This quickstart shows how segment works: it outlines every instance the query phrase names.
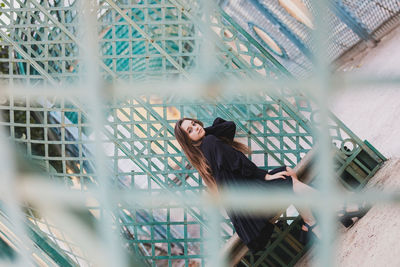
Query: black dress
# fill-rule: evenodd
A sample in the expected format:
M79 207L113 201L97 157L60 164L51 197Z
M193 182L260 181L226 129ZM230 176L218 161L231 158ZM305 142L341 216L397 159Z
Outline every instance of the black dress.
M207 160L217 184L218 188L222 187L226 185L231 186L256 186L270 189L277 188L283 188L292 189L292 180L290 176L285 176L286 179L276 179L268 181L264 179L266 174L272 174L287 170L285 166L268 171L259 168L241 152L231 147L227 142L231 142L235 136L236 126L233 121L226 121L220 118L216 118L210 127L204 128L206 134L202 141L200 147ZM227 214L232 222L236 232L241 239L248 247L253 252L263 249L269 240L273 231L273 225L268 221L276 214L269 216L262 216L248 215L227 210Z

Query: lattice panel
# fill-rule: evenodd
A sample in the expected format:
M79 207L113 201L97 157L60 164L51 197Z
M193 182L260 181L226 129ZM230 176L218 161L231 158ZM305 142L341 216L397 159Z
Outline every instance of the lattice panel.
M102 144L106 158L106 166L113 189L124 193L137 188L151 195L166 191L178 194L182 192L202 193L204 186L198 174L189 164L173 136L173 125L179 117L195 117L210 125L216 116L235 121L239 140L248 145L253 152L251 158L258 166L267 169L283 165L294 167L314 145L313 127L318 126L318 109L304 94L281 87L279 96L269 96L261 92L256 97L236 96L229 99L217 98L213 104L202 100L195 103L172 95L168 98L142 97L119 99L118 95L102 106L105 124L101 131ZM203 1L113 1L99 1L98 19L99 65L104 80L123 80L132 82L176 77L184 80L200 69L201 48L211 41L215 47L215 80L242 78L277 78L281 75L290 76L288 71L255 39L221 9L216 8L205 18ZM81 44L79 37L78 4L74 1L5 1L0 16L0 40L2 72L0 78L11 84L22 82L32 85L47 83L54 85L79 81L82 70ZM96 172L93 123L90 119L92 113L84 99L42 96L32 97L1 97L0 108L3 112L2 126L6 127L10 138L35 160L43 162L43 168L56 180L62 180L69 189L85 192L90 187L98 187L98 176ZM204 266L206 255L203 241L208 237L207 221L202 210L194 206L173 206L168 203L153 209L143 208L136 203L121 201L114 211L114 223L118 224L128 251L154 266L190 265L199 262ZM347 172L356 177L361 184L377 170L376 166L355 157L365 149L365 144L332 114L329 123L332 141L336 145L339 155L338 174ZM34 208L29 206L26 217L34 224L76 264L90 265L84 254L50 219L38 216ZM233 233L232 225L224 214L221 237L227 240ZM92 217L97 218L103 212L96 201L87 207ZM368 151L370 158L379 158ZM268 255L262 253L261 258L265 259Z
M103 15L100 23L101 52L104 63L122 79L140 80L146 77L152 77L173 76L179 74L184 69L188 69L194 67L198 53L197 41L199 38L194 25L178 8L167 1L138 1L134 3L123 1L118 6L111 1L103 1L99 12Z
M174 77L185 69L193 68L198 54L198 46L195 41L199 38L194 25L182 12L173 5L165 1L121 1L118 5L112 1L100 1L98 15L99 55L102 60L101 68L106 79L113 79L138 80L151 77ZM9 81L34 82L43 81L43 76L48 77L54 84L58 81L67 82L72 82L79 78L83 70L78 66L83 57L78 54L82 44L77 25L79 24L78 17L79 5L74 1L63 3L59 1L52 2L32 0L24 3L13 1L6 1L0 19L2 26L0 45L8 47L7 63L9 71L0 75ZM25 5L29 8L20 9L21 5Z
M76 73L79 63L79 47L76 42L77 38L77 30L76 9L73 1L67 1L64 6L60 1L54 1L52 5L47 1L33 1L3 1L2 11L0 16L1 30L1 44L8 46L8 73L3 73L1 77L13 82L19 82L35 84L38 82L48 82L49 77L54 81L72 81L76 80Z
M232 100L228 103L210 104L191 104L175 99L167 101L155 98L140 98L115 102L108 108L107 117L108 122L104 128L104 150L109 159L107 167L111 172L116 188L127 190L135 188L151 193L161 192L165 190L173 192L187 191L198 192L204 189L198 175L186 160L173 135L173 124L178 118L186 116L198 118L209 125L214 117L219 116L236 121L238 130L237 137L254 151L250 158L259 166L268 169L283 165L294 167L312 147L315 141L308 128L303 127L285 111L283 103L278 104L267 95L262 99ZM96 179L90 125L85 116L87 112L75 107L72 101L53 99L44 100L39 97L40 101L27 98L6 100L1 107L5 112L3 125L8 126L11 137L25 149L34 159L44 161L45 168L56 179L62 179L69 188L76 190L87 190L87 186L96 185ZM152 255L149 259L162 260L165 255L155 256L160 251L169 251L170 256L196 251L198 259L202 257L200 232L204 231L201 221L204 215L195 207L173 207L168 206L155 210L138 209L135 205L123 203L123 208L118 213L125 237L138 237L127 241L137 250L138 245ZM361 145L353 140L345 140L350 135L333 123L332 127L332 137L344 154L351 155L350 150L344 150L344 143L351 142L350 149L355 152ZM228 238L233 232L230 222L226 219L223 225L223 238ZM310 113L312 125L318 125L315 113ZM168 235L183 242L182 244L169 240ZM199 237L192 240L189 233ZM167 224L174 220L173 226ZM38 221L42 225L49 224ZM82 257L76 254L74 258ZM168 230L174 234L167 234Z

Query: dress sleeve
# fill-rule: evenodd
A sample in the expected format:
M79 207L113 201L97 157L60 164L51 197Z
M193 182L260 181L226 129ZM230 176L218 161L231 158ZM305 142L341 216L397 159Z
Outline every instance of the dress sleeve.
M280 172L286 171L286 166L280 166L282 167L275 168L271 170L268 171L268 174L272 175Z
M229 145L225 143L214 135L209 135L206 139L207 143L206 145L208 149L215 161L217 169L222 169L238 174L246 178L259 178L263 179L267 173L267 171L260 169L241 152L236 150Z
M211 134L217 137L222 137L226 138L230 141L234 141L233 140L235 136L236 126L234 122L232 121L227 121L219 117L217 117L214 121L212 125L212 126L204 128L206 133L207 134Z

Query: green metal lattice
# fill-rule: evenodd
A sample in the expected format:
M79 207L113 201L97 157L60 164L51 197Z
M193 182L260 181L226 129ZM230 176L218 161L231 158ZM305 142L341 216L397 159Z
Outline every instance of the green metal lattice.
M104 106L106 123L102 129L104 150L107 157L107 168L112 173L115 189L125 191L140 189L151 194L166 190L175 193L186 191L197 193L204 189L197 172L190 167L173 136L173 125L178 117L195 117L209 124L216 115L236 122L238 131L236 136L249 145L253 152L251 159L264 169L282 165L295 166L314 145L313 127L317 124L318 109L306 96L288 88L281 88L279 95L238 96L227 99L223 98L211 103L205 100L192 103L178 96L160 97L110 98ZM207 34L216 45L217 81L226 78L276 78L290 75L264 48L219 8L212 11L211 21L205 21L201 1L161 1L116 2L107 0L98 2L99 65L104 80L136 81L176 77L184 79L197 72L201 45L208 42L202 38ZM7 72L1 74L0 78L11 84L25 83L32 86L78 83L85 71L82 61L82 45L79 35L78 7L75 1L68 2L24 1L3 1L0 47L9 53L2 62L7 62ZM98 186L93 146L94 140L89 108L85 106L86 100L72 97L26 96L19 98L10 96L2 100L3 120L1 124L7 128L10 138L22 146L30 157L44 162L45 169L56 179L64 181L67 187L74 190L87 191L90 186ZM172 264L182 262L187 266L195 259L203 261L206 254L203 243L207 226L204 212L197 207L164 205L152 210L121 201L115 215L121 227L127 248L150 265ZM338 165L337 172L345 186L352 190L361 186L375 173L383 161L382 157L356 136L331 113L329 124L332 141L336 144ZM63 247L64 259L82 265L88 264L83 251L71 248L76 246L50 220L36 215L31 208L26 217L37 226L42 239L49 238L52 246ZM248 261L253 265L275 261L283 265L274 247L282 247L284 234L280 234L267 251ZM222 239L228 239L233 233L233 228L226 216L222 226ZM296 252L289 253L292 264L305 250L300 247ZM93 214L102 209L95 205L88 208ZM50 257L61 257L42 247ZM285 230L298 227L293 223Z

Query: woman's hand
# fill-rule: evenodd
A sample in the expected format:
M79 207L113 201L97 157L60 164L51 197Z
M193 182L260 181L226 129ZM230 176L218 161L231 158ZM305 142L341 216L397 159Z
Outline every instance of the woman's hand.
M288 173L290 174L288 175L294 178L297 179L297 175L292 168L288 167L286 167L287 174Z
M265 176L265 180L283 179L287 179L283 176L290 176L289 172L287 171L281 171L283 172L279 172L272 175L266 174Z

